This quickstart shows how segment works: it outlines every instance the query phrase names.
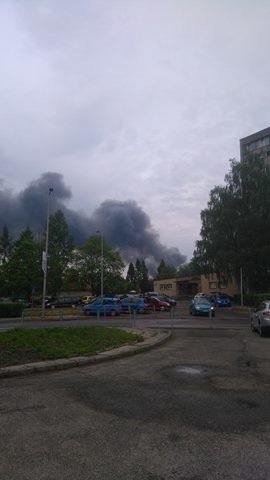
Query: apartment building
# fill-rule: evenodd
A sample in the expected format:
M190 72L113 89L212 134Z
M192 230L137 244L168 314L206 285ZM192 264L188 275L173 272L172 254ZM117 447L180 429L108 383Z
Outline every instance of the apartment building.
M270 127L266 128L266 129L259 131L241 139L240 140L240 158L242 162L248 154L252 153L260 155L265 161L266 164L270 165Z

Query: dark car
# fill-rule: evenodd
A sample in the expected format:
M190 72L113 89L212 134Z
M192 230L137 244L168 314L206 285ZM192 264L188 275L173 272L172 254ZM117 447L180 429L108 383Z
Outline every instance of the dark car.
M81 303L80 297L74 296L62 296L64 297L60 297L46 301L45 306L47 308L57 308L70 307L74 307L80 305Z
M128 296L128 297L123 298L120 300L122 312L125 313L129 313L133 312L140 313L150 313L153 309L151 305L145 298L132 296Z

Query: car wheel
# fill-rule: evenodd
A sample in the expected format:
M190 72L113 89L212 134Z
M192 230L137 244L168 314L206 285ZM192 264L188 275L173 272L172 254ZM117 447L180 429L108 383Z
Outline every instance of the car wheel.
M116 314L115 310L113 310L110 312L111 316L116 316Z
M163 307L162 305L160 308L160 311L164 311L165 309L164 305Z

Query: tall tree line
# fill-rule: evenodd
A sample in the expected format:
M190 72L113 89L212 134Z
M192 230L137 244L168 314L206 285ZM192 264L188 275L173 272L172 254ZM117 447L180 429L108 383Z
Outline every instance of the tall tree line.
M234 276L240 282L240 271L243 272L245 291L264 292L270 289L270 169L260 157L252 155L241 163L231 159L230 171L225 177L225 186L217 186L211 190L207 208L201 211L201 239L197 241L193 260L204 273L217 272L220 277L230 278Z

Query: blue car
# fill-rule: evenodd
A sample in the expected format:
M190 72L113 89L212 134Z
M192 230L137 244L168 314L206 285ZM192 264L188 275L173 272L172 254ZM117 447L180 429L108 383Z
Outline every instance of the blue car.
M211 302L206 298L204 297L197 298L199 297L192 299L189 308L190 315L196 316L197 315L206 315L214 317L215 315L215 309Z
M225 294L214 294L216 295L212 295L210 298L211 303L216 307L231 307L231 300L229 296Z
M119 298L115 297L98 297L90 303L85 305L83 309L84 314L89 315L98 315L119 316L121 313L121 306Z
M133 312L140 313L149 313L152 311L152 307L144 298L140 297L128 297L124 298L120 301L121 305L122 312L125 313L129 313Z

